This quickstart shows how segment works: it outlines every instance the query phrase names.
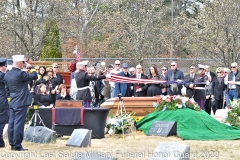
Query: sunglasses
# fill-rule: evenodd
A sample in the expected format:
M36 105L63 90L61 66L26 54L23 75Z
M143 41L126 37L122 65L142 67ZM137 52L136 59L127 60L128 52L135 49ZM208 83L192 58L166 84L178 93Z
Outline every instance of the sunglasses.
M218 74L219 73L223 73L221 72L215 72Z
M193 70L195 68L190 68L190 70Z
M60 68L58 67L52 67L55 68Z
M229 72L225 72L223 73L227 73Z
M234 67L230 67L232 68L236 68L236 66L232 66Z
M174 66L176 65L172 65L170 66Z
M117 65L121 65L119 64L114 64Z
M166 71L168 69L163 69L161 70Z

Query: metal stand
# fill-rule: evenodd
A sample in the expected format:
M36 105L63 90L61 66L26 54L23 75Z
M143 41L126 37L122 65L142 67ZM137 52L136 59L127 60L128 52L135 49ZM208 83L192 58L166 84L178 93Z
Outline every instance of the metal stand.
M37 122L37 117L40 119L39 124L41 124L42 123L45 128L45 125L42 120L39 114L39 110L35 110L34 113L29 122L30 122L29 125L29 127L32 123L33 117L34 119L34 132L31 134L33 135L32 142L34 143L35 142L34 139L36 135L36 127L35 129Z

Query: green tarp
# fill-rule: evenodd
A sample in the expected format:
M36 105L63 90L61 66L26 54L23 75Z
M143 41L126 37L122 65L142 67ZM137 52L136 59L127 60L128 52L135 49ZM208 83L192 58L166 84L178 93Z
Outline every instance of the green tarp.
M146 135L154 121L173 121L177 122L177 132L178 136L182 138L184 140L228 140L239 139L240 137L240 128L238 128L226 125L219 122L210 116L204 111L195 111L191 109L186 108L186 109L169 110L163 111L156 111L151 113L147 115L137 123L137 128L138 130L142 130Z

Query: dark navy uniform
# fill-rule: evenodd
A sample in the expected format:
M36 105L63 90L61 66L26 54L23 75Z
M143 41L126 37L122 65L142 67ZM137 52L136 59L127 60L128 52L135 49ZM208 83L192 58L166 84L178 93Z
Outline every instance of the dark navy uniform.
M203 110L206 108L204 108L206 97L206 90L205 85L206 87L206 81L208 80L208 76L204 74L205 75L198 75L197 79L196 77L194 81L195 82L194 89L194 99Z
M3 130L6 123L7 125L8 119L9 108L7 98L7 93L4 79L5 73L1 71L0 72L0 147L5 147L5 144L3 138ZM5 69L3 68L3 70L7 70L6 69L6 60L8 59L1 58L0 61L0 67L4 67L5 67Z
M19 150L23 149L21 144L23 139L24 130L24 126L26 117L27 110L32 101L32 100L28 87L28 81L31 80L35 80L38 78L36 72L28 73L24 71L21 71L21 69L13 67L11 70L6 73L4 79L9 90L11 101L10 99L9 106L10 111L9 116L8 139L12 149L15 150Z
M76 73L75 77L78 90L77 92L76 99L78 100L82 100L86 103L84 103L84 107L90 107L89 104L92 100L92 99L89 86L90 81L93 81L102 79L107 78L103 75L104 76L97 76L91 75L93 76L88 75L88 73L83 70L80 70L80 71Z

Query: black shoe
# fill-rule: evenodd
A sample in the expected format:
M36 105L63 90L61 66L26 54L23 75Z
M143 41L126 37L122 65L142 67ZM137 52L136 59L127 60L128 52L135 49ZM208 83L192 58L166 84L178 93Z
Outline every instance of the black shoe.
M27 151L29 149L21 148L16 148L13 150L18 151Z
M1 148L5 148L5 145L1 146L0 147Z
M11 147L11 150L15 150L15 148L13 147Z

